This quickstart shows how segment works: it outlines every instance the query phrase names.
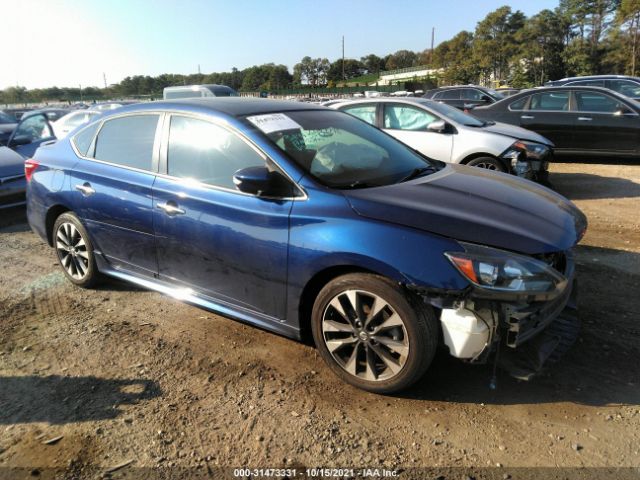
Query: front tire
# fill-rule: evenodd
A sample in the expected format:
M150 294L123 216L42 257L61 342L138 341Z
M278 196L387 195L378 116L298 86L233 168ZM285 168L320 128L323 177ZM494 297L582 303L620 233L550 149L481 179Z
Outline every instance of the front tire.
M481 157L475 158L466 163L466 165L501 172L505 172L507 171L504 164L499 160L492 157L487 156L485 157Z
M84 288L89 288L96 284L100 277L96 266L93 248L87 232L76 215L70 212L65 212L56 219L53 229L53 240L59 263L66 277L74 284Z
M436 351L438 335L436 318L432 309L403 291L400 287L386 278L371 274L356 273L338 277L326 285L318 295L314 304L312 316L312 333L321 356L335 374L348 383L359 388L378 393L392 393L406 388L421 378L428 368Z

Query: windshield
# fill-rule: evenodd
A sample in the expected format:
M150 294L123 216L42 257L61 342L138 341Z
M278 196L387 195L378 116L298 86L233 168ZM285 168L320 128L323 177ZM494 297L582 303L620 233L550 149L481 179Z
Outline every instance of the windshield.
M480 120L452 106L446 104L433 101L425 102L425 104L428 108L452 121L466 126L479 127L486 125L486 122Z
M17 123L17 120L12 116L0 111L0 123L5 124L10 124Z
M322 184L335 188L360 188L380 186L395 183L436 171L439 166L414 152L403 144L372 126L350 115L335 111L297 111L282 113L250 116L246 119L266 134L273 143Z

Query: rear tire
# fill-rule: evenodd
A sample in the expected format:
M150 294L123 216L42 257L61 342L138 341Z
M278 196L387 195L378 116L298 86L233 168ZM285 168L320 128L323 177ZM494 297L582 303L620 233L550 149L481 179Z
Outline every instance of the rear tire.
M481 157L475 158L466 163L466 165L501 172L505 172L507 171L504 164L499 160L495 158L486 156L488 157Z
M87 232L76 215L70 212L65 212L56 219L53 229L53 241L59 263L66 277L74 284L84 288L89 288L93 286L101 279L95 261L94 251Z
M383 277L371 274L355 273L338 277L327 284L319 293L314 304L312 316L312 333L321 356L335 374L347 383L362 389L378 393L392 393L408 387L421 378L428 368L435 354L438 342L438 325L432 308L403 290L396 284Z

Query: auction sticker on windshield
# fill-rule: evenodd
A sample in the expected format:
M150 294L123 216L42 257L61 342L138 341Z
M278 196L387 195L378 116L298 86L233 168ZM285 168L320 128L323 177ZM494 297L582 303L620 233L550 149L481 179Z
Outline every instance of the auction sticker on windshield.
M275 113L273 114L269 114L250 116L246 118L264 133L269 134L273 132L291 130L298 130L303 128L300 125L286 115L281 113Z

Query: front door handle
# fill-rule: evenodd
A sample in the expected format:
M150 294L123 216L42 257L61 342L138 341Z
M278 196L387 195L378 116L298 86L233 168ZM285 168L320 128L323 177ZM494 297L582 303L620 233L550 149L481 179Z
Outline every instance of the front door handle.
M536 116L528 115L521 115L520 119L534 119L535 117Z
M172 216L177 215L182 215L186 213L187 212L183 209L179 208L175 202L169 201L169 202L162 204L157 204L157 208L161 209L162 210L168 215Z
M577 121L592 121L592 118L590 117L578 117Z
M90 183L86 182L83 184L79 184L75 186L75 189L81 192L83 196L88 196L92 195L97 191L91 187Z

